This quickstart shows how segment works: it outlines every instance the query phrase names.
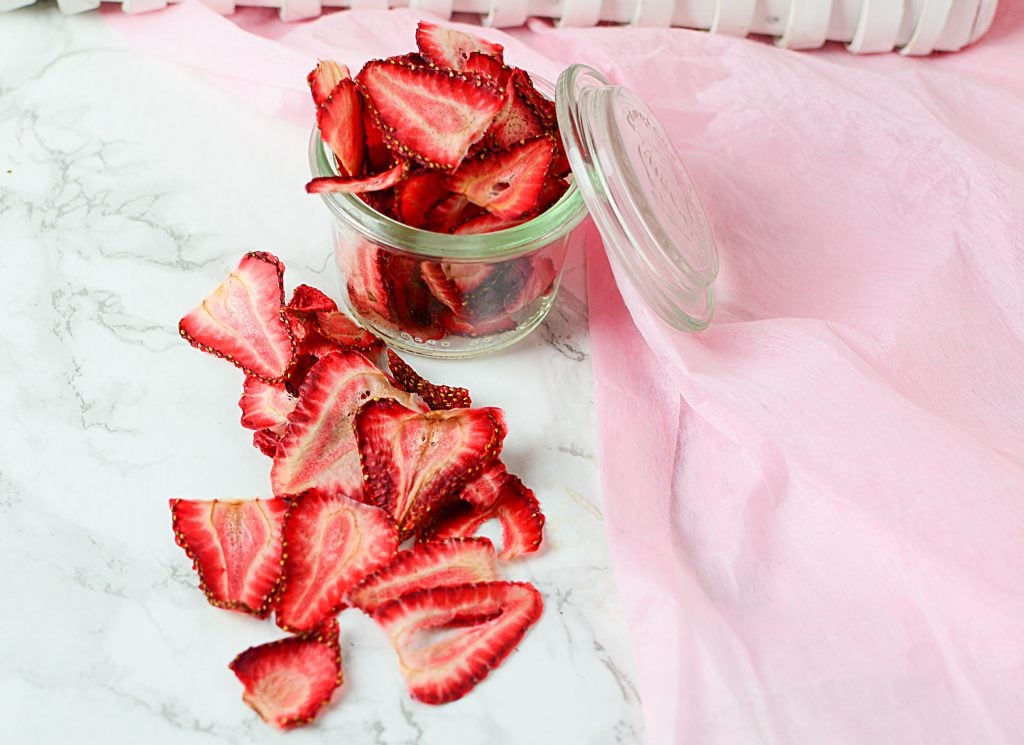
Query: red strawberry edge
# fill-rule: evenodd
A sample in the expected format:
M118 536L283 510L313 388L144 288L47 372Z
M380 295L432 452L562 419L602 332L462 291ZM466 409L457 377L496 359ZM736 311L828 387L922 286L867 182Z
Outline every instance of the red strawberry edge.
M421 376L406 362L392 350L388 348L387 353L388 365L397 386L404 391L417 394L423 399L432 410L442 410L472 407L472 401L469 391L465 388L434 384Z
M309 724L329 704L334 692L343 682L338 623L333 618L311 632L252 647L239 654L228 666L244 686L243 700L266 722L279 729L289 729Z

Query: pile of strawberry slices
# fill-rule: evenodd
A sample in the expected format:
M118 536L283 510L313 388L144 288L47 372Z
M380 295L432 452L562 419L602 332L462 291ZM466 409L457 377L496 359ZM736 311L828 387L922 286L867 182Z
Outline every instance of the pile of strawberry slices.
M179 322L180 335L196 347L229 361L246 373L241 399L242 425L254 431L254 444L271 459L272 498L245 500L170 500L175 539L191 559L211 605L274 620L290 636L243 651L230 665L245 689L243 698L266 722L283 729L310 722L342 683L338 612L351 606L371 615L389 635L412 697L436 705L461 698L507 657L541 615L543 600L529 583L502 581L498 563L538 550L545 521L533 492L507 471L499 458L507 427L500 408L473 408L466 389L431 384L367 331L354 324L322 291L300 284L286 303L283 263L269 253L249 252L216 290ZM498 519L502 529L502 550L474 532L487 520Z
M354 78L345 66L324 60L308 75L321 139L332 150L339 175L314 178L306 187L310 193L340 192L356 194L380 214L414 228L458 235L492 233L532 220L560 199L568 188L569 166L558 131L554 104L537 91L528 72L505 64L502 47L469 34L423 21L416 31L417 52L367 63ZM542 252L499 263L466 263L425 261L360 240L348 248L345 271L352 308L375 327L405 331L420 340L436 340L450 335L475 337L515 330L520 314L552 291L563 256Z

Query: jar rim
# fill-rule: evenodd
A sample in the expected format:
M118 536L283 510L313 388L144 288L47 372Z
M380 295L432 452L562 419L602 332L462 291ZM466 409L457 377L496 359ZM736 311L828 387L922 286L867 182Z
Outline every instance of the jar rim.
M519 225L490 233L459 235L435 232L412 227L380 213L354 194L336 193L320 193L321 197L332 213L369 239L405 253L426 258L459 261L481 261L512 258L523 255L554 242L568 233L580 223L587 214L587 208L574 177L570 176L568 189L556 203L539 215ZM314 177L339 176L333 156L320 134L319 128L314 126L309 139L308 154L311 172ZM555 90L549 82L533 77L536 85Z

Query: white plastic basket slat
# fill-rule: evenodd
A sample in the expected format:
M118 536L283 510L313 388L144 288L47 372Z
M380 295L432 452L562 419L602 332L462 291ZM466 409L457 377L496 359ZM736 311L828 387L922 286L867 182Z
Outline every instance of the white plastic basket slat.
M925 55L935 51L956 51L980 38L991 26L999 0L239 0L201 0L207 5L223 15L233 13L237 5L278 8L283 21L295 21L315 17L326 8L366 8L411 7L445 19L456 13L476 14L482 24L497 27L519 26L530 17L550 18L560 27L591 26L601 22L646 26L678 26L734 36L757 34L775 37L779 45L795 49L817 48L828 40L843 42L854 53L888 52L898 49L903 55ZM123 0L119 4L126 13L155 11L179 0ZM95 9L100 0L56 0L61 11L70 14ZM0 13L33 4L36 0L0 0Z

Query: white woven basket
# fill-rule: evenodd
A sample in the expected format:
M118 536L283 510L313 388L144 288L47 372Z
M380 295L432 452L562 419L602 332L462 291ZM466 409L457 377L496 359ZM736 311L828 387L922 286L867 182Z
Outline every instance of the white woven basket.
M242 0L241 5L280 8L281 20L292 21L318 16L324 8L386 9L390 7L412 7L446 19L454 13L478 13L481 24L499 27L518 26L531 17L554 18L559 26L590 26L602 22L647 26L677 26L736 36L753 33L775 36L779 45L795 49L818 48L828 40L844 42L853 53L887 52L897 49L904 55L925 55L935 51L956 51L981 37L991 26L998 0ZM169 0L124 0L120 4L125 12L136 13L164 8ZM64 13L76 13L97 8L100 0L56 0ZM235 0L201 0L222 14L235 12ZM0 0L0 12L32 4L36 0Z

